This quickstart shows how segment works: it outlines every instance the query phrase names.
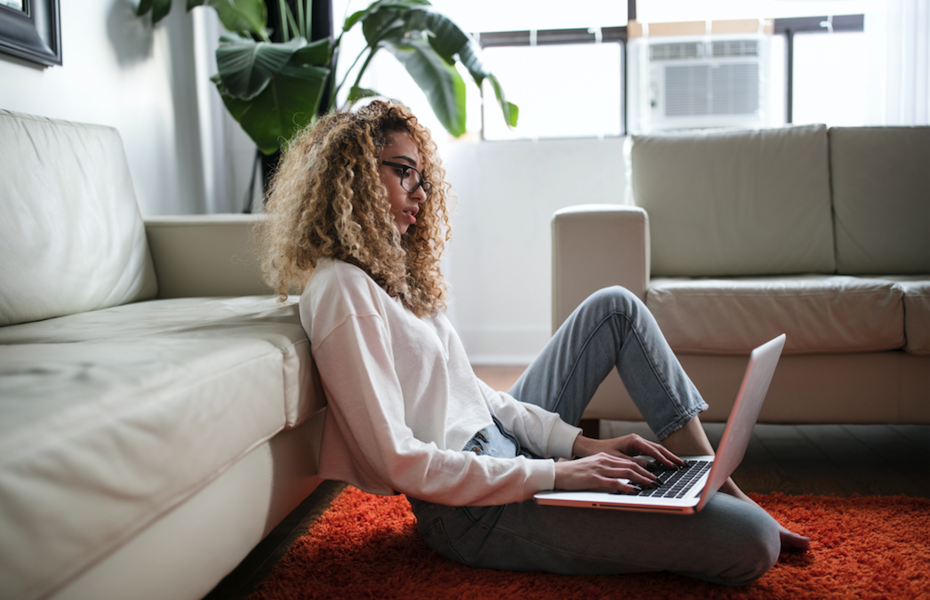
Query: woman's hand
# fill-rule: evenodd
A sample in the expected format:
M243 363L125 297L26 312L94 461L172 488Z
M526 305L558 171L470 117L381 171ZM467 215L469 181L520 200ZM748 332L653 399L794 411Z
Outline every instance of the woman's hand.
M574 456L581 457L589 456L599 453L604 453L633 460L643 466L647 464L648 460L632 458L638 456L649 456L659 463L668 467L676 468L685 465L684 461L663 446L647 440L635 434L630 434L622 437L601 440L578 435L575 440L572 450Z
M653 486L656 482L655 476L644 468L639 461L606 453L599 453L570 461L556 461L555 466L555 489L568 490L589 490L600 489L630 493L636 491L635 483L644 488ZM620 480L628 480L629 483Z
M558 461L555 465L555 488L564 490L603 489L628 493L636 491L635 485L650 487L657 483L656 477L645 468L649 460L633 457L642 456L649 456L659 463L672 468L684 465L684 461L662 446L644 439L637 435L631 434L623 437L601 440L578 435L573 445L573 456L582 457L571 461Z

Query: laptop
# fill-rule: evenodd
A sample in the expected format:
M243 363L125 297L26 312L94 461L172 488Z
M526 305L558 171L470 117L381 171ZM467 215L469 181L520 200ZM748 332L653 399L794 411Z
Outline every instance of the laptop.
M746 370L717 452L716 456L681 457L689 465L676 470L657 469L656 475L664 482L659 487L644 489L634 494L592 491L550 491L535 493L534 498L538 504L545 505L625 510L649 512L691 514L699 512L730 476L742 460L786 339L784 334L752 350ZM654 463L651 468L662 467Z

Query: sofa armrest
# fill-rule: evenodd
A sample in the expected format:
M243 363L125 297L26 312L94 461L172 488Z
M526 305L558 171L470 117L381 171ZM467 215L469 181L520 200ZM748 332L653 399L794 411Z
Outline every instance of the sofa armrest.
M648 216L643 208L627 205L581 205L561 209L554 214L552 221L552 327L554 332L579 304L592 293L602 288L614 285L624 286L644 300L650 272L650 250Z
M250 242L251 229L264 218L260 215L223 214L219 215L166 216L145 218L146 233L158 282L158 298L213 296L271 295L272 291L261 279L259 254Z

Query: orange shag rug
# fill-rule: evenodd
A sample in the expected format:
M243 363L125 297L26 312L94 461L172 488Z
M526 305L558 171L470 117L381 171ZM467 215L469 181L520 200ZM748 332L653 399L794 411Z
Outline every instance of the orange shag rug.
M362 598L411 600L441 598L472 600L519 599L666 599L697 598L765 600L831 598L884 599L930 598L930 500L900 497L862 497L844 498L811 496L751 495L782 524L812 538L812 549L806 553L783 553L775 567L756 583L740 588L727 588L666 573L623 575L573 576L488 570L460 566L432 552L419 537L411 510L404 496L387 497L370 495L348 486L251 595L249 600L273 600Z

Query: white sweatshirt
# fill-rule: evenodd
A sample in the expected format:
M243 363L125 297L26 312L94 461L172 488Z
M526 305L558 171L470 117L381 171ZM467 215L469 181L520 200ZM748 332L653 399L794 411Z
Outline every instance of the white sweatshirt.
M373 494L405 493L422 500L448 505L492 505L522 501L554 485L554 460L502 459L460 451L476 432L492 424L492 413L534 454L545 457L570 457L574 440L581 430L562 421L557 415L493 390L475 376L458 337L445 315L419 319L396 299L392 299L362 269L341 261L323 258L314 271L300 300L300 314L328 401L318 476L347 482Z

